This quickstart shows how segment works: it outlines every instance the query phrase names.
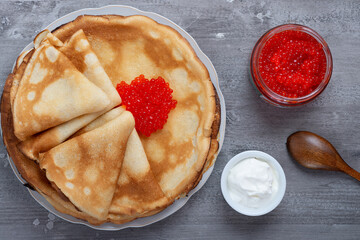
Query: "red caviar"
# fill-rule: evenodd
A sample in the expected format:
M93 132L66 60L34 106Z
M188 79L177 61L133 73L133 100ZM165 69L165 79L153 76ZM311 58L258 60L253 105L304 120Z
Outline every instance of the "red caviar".
M304 32L292 30L287 30L274 34L266 43L260 53L258 66L260 74L266 85L274 92L282 96L290 98L297 98L305 96L313 92L320 84L323 80L326 72L327 66L326 57L322 45L312 36Z
M162 128L167 121L169 112L176 107L177 101L172 99L172 94L173 90L170 88L168 83L161 77L149 80L144 77L144 75L141 75L136 78L129 84L123 81L119 84L118 84L116 88L122 99L122 104L126 106L126 109L132 113L135 119L135 128L141 133L146 136L150 136L154 132Z

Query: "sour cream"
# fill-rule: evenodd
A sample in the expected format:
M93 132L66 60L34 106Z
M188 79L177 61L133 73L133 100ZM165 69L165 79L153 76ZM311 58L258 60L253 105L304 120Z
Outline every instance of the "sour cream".
M235 165L230 171L227 180L229 194L232 200L244 206L252 208L259 208L269 203L276 193L277 193L279 185L278 182L278 178L274 170L267 162L260 160L256 158L246 158Z

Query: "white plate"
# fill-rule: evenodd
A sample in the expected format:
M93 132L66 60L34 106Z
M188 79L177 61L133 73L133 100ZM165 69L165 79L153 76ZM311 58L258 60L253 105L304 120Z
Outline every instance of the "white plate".
M189 42L199 58L206 67L210 75L211 80L215 87L220 100L221 110L221 118L220 129L218 138L219 144L219 148L218 152L220 152L223 143L225 131L226 117L225 102L222 94L220 90L217 74L214 67L209 59L201 50L193 38L183 29L168 19L155 13L142 11L132 7L119 5L111 5L99 8L89 8L76 11L66 15L56 20L46 27L51 31L62 25L74 20L81 15L100 15L113 14L126 16L137 15L143 15L151 18L159 23L170 26L177 31ZM212 165L204 174L196 188L189 192L188 196L175 201L174 203L158 214L151 216L134 220L134 221L119 225L111 223L107 223L97 226L92 225L87 222L62 213L58 211L41 195L36 191L28 189L31 195L36 201L50 212L63 219L72 223L83 224L92 228L100 230L119 230L130 227L142 227L159 221L171 215L181 208L189 199L189 198L203 186L209 177L213 169ZM15 165L9 156L7 157L14 172L20 181L24 184L26 182L18 172ZM33 42L24 48L22 52L29 50L33 47Z

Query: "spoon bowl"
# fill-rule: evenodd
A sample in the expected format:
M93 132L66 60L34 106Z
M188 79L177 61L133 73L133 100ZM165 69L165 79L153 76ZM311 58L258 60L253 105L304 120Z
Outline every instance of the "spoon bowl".
M360 173L351 168L341 157L340 155L332 144L324 138L315 134L311 132L304 131L300 131L292 134L287 138L287 148L291 156L301 165L308 168L335 171L340 171L345 173L360 181Z

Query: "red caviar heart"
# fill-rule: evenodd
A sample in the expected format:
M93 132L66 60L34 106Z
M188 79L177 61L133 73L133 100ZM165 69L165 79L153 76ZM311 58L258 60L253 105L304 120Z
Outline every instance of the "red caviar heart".
M150 136L154 132L162 128L167 121L169 112L176 107L177 101L172 99L172 94L173 90L170 88L168 83L161 77L149 80L144 77L144 75L137 77L129 84L123 81L119 84L118 84L116 88L122 100L122 105L125 105L126 109L132 113L135 119L135 126L137 131L146 136Z

